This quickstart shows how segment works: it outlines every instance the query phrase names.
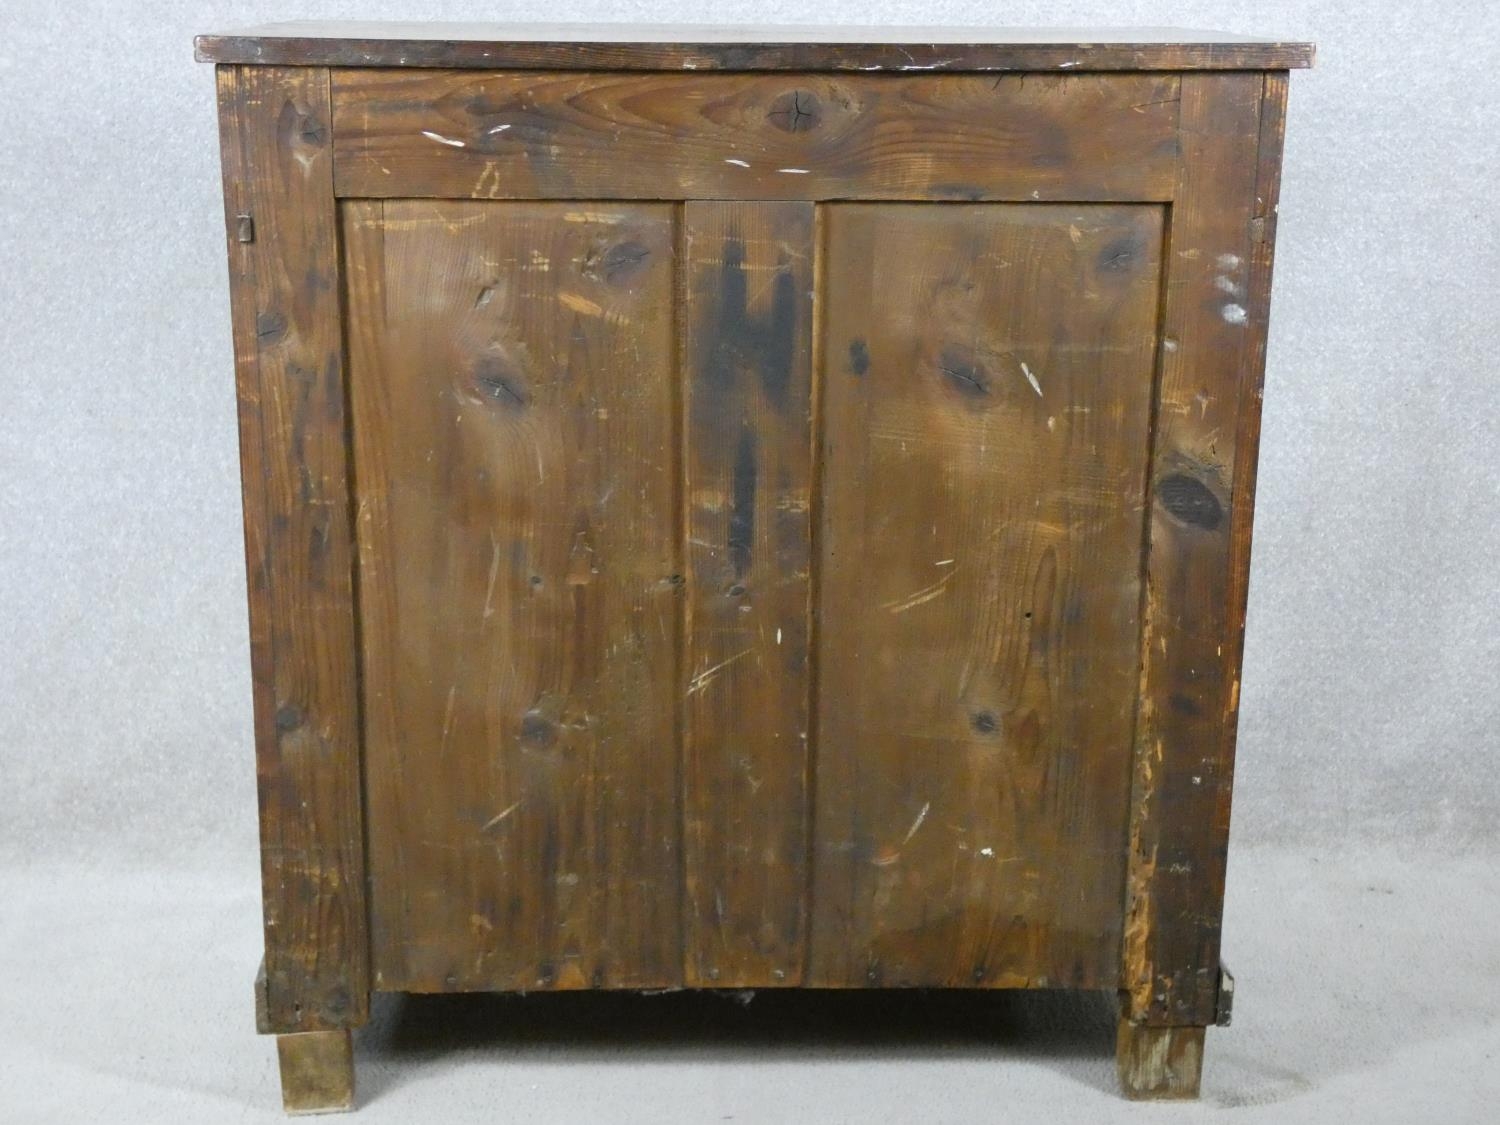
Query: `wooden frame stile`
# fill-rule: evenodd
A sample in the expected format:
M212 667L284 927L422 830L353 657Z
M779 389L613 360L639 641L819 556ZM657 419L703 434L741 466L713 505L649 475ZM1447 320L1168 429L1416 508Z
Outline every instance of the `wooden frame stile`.
M1194 1097L1198 1091L1204 1027L1216 1023L1220 972L1219 949L1269 291L1287 76L1277 71L1182 75L1180 175L1169 226L1160 370L1152 455L1143 599L1142 667L1131 813L1118 1065L1124 1091L1135 1097Z
M265 926L265 961L257 1008L261 1032L277 1033L286 1107L290 1112L352 1104L353 1074L348 1033L367 1018L370 992L362 810L356 633L336 205L333 190L329 71L320 67L219 66L218 82L241 448Z

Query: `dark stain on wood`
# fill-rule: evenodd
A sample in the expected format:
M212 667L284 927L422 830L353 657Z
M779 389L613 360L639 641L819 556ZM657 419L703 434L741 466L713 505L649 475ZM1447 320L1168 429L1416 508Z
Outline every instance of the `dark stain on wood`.
M610 284L616 284L630 279L644 270L650 257L650 250L636 239L628 239L611 245L601 251L590 253L583 266L583 273Z
M272 310L258 314L255 323L255 330L257 341L262 345L268 345L274 343L284 337L288 326L286 317L278 311Z
M524 409L530 401L530 395L522 378L502 360L494 356L482 356L474 367L474 385L485 397L505 407L516 410Z
M1199 703L1189 695L1182 691L1172 692L1170 699L1170 704L1175 711L1186 715L1195 717L1202 714L1202 709Z
M1207 531L1217 530L1223 520L1223 506L1212 490L1200 480L1184 472L1175 472L1163 478L1158 485L1157 492L1162 505L1173 517L1182 522Z
M522 717L520 728L520 736L523 744L536 749L550 748L556 742L557 726L554 720L539 709L534 709L525 713Z
M722 406L738 384L741 372L755 372L773 409L786 409L800 326L799 295L789 259L782 254L771 282L771 301L763 316L750 313L744 242L738 234L731 233L723 238L718 277L706 293L715 310L716 331L706 343L709 351L700 364L700 373L716 396L700 399L702 407L725 419Z
M746 425L741 429L731 475L730 513L728 525L727 546L731 567L736 578L741 580L751 568L755 529L755 510L757 487L757 444L754 432Z
M868 372L870 364L870 358L866 341L862 338L856 338L849 344L848 355L848 365L850 372L857 376L864 376Z
M1098 267L1102 272L1123 273L1131 271L1141 259L1143 248L1138 238L1131 236L1125 236L1111 241L1100 253L1098 259Z
M937 183L932 185L930 192L933 199L976 202L984 199L986 194L985 190L975 185L959 183Z
M282 103L276 126L279 146L287 152L321 149L328 140L327 128L317 117L308 113L304 107L299 105L295 98L289 96Z
M991 387L991 377L986 369L965 352L952 348L943 350L939 363L939 369L950 387L966 398L973 400L983 399L990 395Z
M787 259L784 254L779 260L773 283L772 302L768 321L759 326L760 347L762 352L761 375L766 393L775 409L784 410L788 404L788 395L795 350L799 340L798 295L795 282Z

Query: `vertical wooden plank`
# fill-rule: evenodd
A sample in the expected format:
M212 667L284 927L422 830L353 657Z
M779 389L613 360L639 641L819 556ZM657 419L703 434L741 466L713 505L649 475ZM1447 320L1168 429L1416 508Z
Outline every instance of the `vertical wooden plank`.
M808 202L688 203L683 214L685 293L683 336L686 442L686 531L689 566L685 748L685 971L688 985L754 987L800 984L804 958L807 819L812 324L815 208Z
M367 1015L369 989L358 727L358 699L336 218L332 184L328 72L320 68L223 67L218 78L240 425L265 916L265 1014L269 1031L337 1030L359 1024Z
M1152 469L1140 708L1136 742L1123 980L1129 1018L1137 1024L1205 1026L1214 1022L1239 680L1275 205L1286 82L1282 74L1229 73L1182 76L1181 179L1172 214L1159 395Z
M820 986L1106 987L1118 981L1120 910L1139 643L1140 554L1164 215L1157 205L845 205L826 210L826 334L819 594L815 878L810 983Z
M345 203L344 222L361 584L375 979L378 987L419 991L673 986L681 983L679 750L681 601L674 323L675 209L670 205L406 200Z

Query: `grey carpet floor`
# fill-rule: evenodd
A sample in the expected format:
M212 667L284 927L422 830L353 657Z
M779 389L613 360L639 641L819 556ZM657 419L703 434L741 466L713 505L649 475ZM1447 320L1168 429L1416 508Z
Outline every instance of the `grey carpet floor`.
M1238 980L1234 1027L1210 1032L1201 1103L1136 1106L1119 1100L1114 1087L1111 1019L1106 998L1086 995L816 994L416 998L380 997L374 1019L356 1038L361 1121L469 1123L750 1123L1187 1122L1495 1122L1500 1116L1500 888L1495 857L1374 846L1327 853L1238 846L1231 863L1224 953ZM253 1034L250 984L260 954L255 871L156 871L33 867L0 873L0 1123L270 1122L281 1120L272 1041Z

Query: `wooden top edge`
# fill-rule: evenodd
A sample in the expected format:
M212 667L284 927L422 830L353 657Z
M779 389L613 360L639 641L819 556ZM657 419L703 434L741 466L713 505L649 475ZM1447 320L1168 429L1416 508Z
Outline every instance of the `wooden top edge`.
M698 25L377 23L298 21L199 36L195 42L197 60L222 64L515 69L911 71L1277 70L1312 66L1313 44L1182 29L1012 29L965 27L775 27Z

